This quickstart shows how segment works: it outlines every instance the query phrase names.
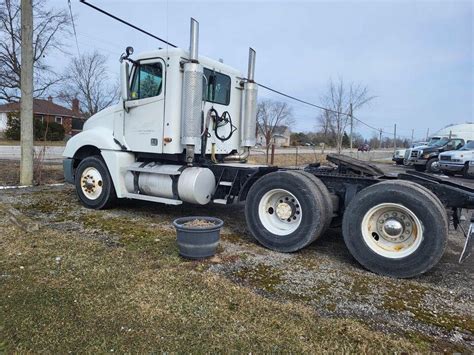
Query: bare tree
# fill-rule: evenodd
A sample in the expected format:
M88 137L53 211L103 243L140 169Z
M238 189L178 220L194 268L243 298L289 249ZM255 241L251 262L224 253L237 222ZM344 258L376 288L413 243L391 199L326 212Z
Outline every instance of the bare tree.
M349 110L352 103L353 113L368 103L376 97L370 96L368 88L360 84L352 83L346 84L342 78L339 78L337 82L333 82L332 78L329 82L326 94L322 96L323 105L332 111L323 111L318 120L325 128L327 133L331 132L334 138L337 150L341 153L344 133L350 123Z
M81 109L87 116L91 116L106 107L117 101L119 96L119 86L117 80L113 81L110 76L107 64L107 57L96 51L83 54L79 57L72 59L66 70L64 83L61 89L60 98L65 101L71 102L74 97L79 100Z
M257 112L257 122L259 133L262 134L265 140L266 154L266 160L268 164L269 149L275 132L276 127L284 125L291 125L294 121L291 107L287 103L270 100L263 100L259 102Z
M34 19L33 32L34 89L33 93L35 97L41 96L53 86L59 82L60 78L46 63L45 59L50 52L54 50L64 51L65 46L60 38L69 33L70 19L66 10L54 8L48 10L45 0L34 0L33 5L33 15ZM20 21L21 13L20 0L5 0L0 2L0 101L14 102L20 100L21 54L21 25Z

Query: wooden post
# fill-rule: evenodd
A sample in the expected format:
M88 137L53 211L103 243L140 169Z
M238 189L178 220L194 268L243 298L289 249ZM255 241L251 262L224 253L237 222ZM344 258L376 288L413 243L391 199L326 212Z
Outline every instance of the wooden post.
M272 143L271 148L271 158L270 165L272 165L273 167L274 163L275 148L275 144Z
M21 125L21 150L20 173L20 185L33 185L33 159L34 155L33 128L33 19L32 0L21 0L21 84L20 82L21 90L20 115Z
M394 146L394 153L396 150L396 131L397 127L395 123L394 126L394 144L393 142Z
M352 109L353 111L352 104L351 102L350 105L349 111L350 117L350 152L352 155L353 143L353 114Z

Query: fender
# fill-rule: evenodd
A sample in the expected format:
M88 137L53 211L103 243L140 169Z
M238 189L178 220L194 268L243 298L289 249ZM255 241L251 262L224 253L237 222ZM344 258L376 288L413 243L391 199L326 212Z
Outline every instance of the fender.
M100 127L96 127L93 129L87 130L80 133L76 135L69 139L66 145L65 149L63 153L63 157L68 158L73 158L76 153L81 147L89 145L94 146L101 150L106 150L121 151L120 147L114 140L113 132L111 129Z

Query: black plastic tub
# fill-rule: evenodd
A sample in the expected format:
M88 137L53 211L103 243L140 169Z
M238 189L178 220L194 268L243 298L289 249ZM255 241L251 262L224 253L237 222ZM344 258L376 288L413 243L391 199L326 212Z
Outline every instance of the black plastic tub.
M216 252L220 237L220 231L223 225L223 221L217 218L212 217L192 216L179 218L173 221L173 224L177 232L177 242L180 256L190 259L200 259L213 256ZM207 227L184 225L195 220L203 220L215 225Z

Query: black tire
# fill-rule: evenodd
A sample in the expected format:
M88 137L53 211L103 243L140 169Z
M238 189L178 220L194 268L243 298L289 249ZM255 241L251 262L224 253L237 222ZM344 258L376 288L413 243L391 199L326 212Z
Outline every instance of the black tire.
M80 201L85 207L93 209L104 209L112 206L116 199L116 192L110 175L107 167L103 160L98 156L92 156L84 159L80 162L75 172L75 183L76 193ZM102 189L100 195L94 199L89 198L84 192L81 186L83 183L81 177L84 171L89 168L94 168L99 172L102 178L100 185Z
M302 174L296 174L286 171L278 171L266 175L255 182L249 191L246 201L245 214L247 225L252 235L264 246L272 250L283 252L293 252L302 249L319 237L324 230L326 222L326 211L329 209L325 205L324 199L320 191L314 183L307 177ZM261 219L259 211L259 206L262 199L268 194L276 190L283 190L288 192L295 197L301 208L301 213L300 222L296 229L290 233L285 235L274 233L265 227ZM270 209L264 213L275 214L274 218L277 218L275 209Z
M426 168L426 166L424 165L414 165L415 170L419 172L425 172Z
M348 205L343 218L343 232L344 240L350 252L359 263L370 271L387 276L399 278L407 278L417 276L426 272L438 263L444 253L446 247L448 231L448 222L445 208L436 196L432 192L421 186L407 181L387 181L370 186L358 193ZM401 205L411 211L419 220L422 226L422 238L418 247L408 255L400 258L389 257L382 255L369 246L364 238L362 231L363 226L362 222L367 213L374 207L386 203L392 203ZM379 236L375 234L374 238Z
M440 173L439 164L437 169L434 165L435 163L437 164L439 160L437 157L435 157L429 159L426 165L426 171L430 173L434 173L435 174Z
M467 179L471 179L474 177L470 175L468 171L469 169L469 162L466 162L464 167L462 171L462 176Z
M403 160L396 160L396 165L403 165Z
M304 176L309 179L312 183L316 185L322 196L324 201L324 208L321 208L325 214L324 223L324 228L320 235L321 235L330 227L333 216L333 209L334 211L333 202L329 191L321 180L312 174L308 172L300 170L288 171L293 174L299 174Z

